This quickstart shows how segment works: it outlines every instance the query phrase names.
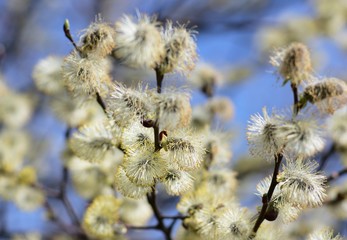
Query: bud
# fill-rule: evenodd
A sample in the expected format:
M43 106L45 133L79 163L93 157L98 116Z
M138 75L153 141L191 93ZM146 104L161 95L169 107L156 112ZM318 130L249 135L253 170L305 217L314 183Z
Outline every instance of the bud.
M64 26L63 25L64 31L65 32L70 31L70 24L68 19L65 19Z
M275 221L277 218L279 213L277 208L275 207L273 202L271 202L267 209L265 216L265 219L269 221Z

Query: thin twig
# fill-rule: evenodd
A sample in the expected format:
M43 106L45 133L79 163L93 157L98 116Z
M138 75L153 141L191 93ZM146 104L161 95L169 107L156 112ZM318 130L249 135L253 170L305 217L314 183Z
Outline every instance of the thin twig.
M159 230L158 227L158 225L154 225L150 226L127 226L126 225L127 229L138 230L146 230L150 229Z
M155 217L158 223L157 224L157 229L160 229L163 233L165 235L165 239L167 240L171 240L170 231L165 225L163 219L156 202L156 198L155 185L154 185L151 192L147 194L147 200L153 211ZM158 122L157 119L153 127L154 131L154 135L155 143L154 142L155 147L155 151L159 151L161 149L160 142L160 131ZM162 82L164 78L164 76L159 69L155 69L156 74L157 88L157 93L161 93Z
M153 127L154 131L155 147L155 151L159 151L161 149L160 142L160 135L159 137L160 132L158 120L156 120L154 125ZM160 70L158 69L159 68L155 69L156 74L157 92L159 94L161 93L162 87L162 83L164 78L164 74L162 74ZM157 112L157 116L158 118L158 114Z
M68 19L66 19L63 26L63 30L66 37L73 45L76 50L80 53L80 50L76 44L71 34L70 29L70 25Z
M57 225L61 227L64 231L69 232L69 228L67 226L55 213L51 205L50 204L47 199L46 200L43 205L45 210L46 210L46 214L49 220L51 220L53 222L57 223Z
M63 167L63 179L61 185L61 192L60 198L70 218L75 225L80 226L79 218L77 216L67 196L66 187L67 187L68 179L68 169L65 167Z
M168 228L167 229L164 223L163 218L159 209L156 202L156 197L155 188L154 186L151 192L147 194L147 200L151 207L156 218L158 222L157 228L161 230L164 233L165 237L166 240L171 240L170 232Z
M80 224L77 215L76 215L72 206L70 202L67 197L66 190L67 185L68 181L68 169L64 166L62 175L63 175L59 190L48 188L40 184L38 184L32 185L35 187L43 191L47 196L48 197L56 198L60 200L63 204L69 216L75 225L79 226ZM48 203L48 199L47 201L46 199L45 208L51 212L53 212L52 209Z
M178 219L173 219L173 220L169 226L168 229L170 236L172 231L172 230L176 223Z
M330 176L327 177L327 181L328 183L334 180L335 180L343 175L347 174L347 168L345 168L337 172L333 172Z
M80 226L80 223L78 218L67 196L67 191L66 193L68 182L68 169L65 165L62 170L62 180L60 186L60 193L58 197L62 202L71 220L75 225ZM70 137L72 129L69 127L68 127L65 133L65 137L67 141L69 137Z
M6 233L7 231L6 220L6 216L7 206L6 202L0 199L0 234L1 232L0 236L3 234L1 233Z
M61 191L51 188L47 187L39 183L36 183L32 185L35 188L37 188L44 192L47 197L58 198L59 198L60 192Z
M275 164L272 179L269 189L267 193L263 195L262 200L263 205L262 206L261 210L255 224L253 228L253 233L251 237L252 238L254 238L260 226L265 219L268 208L268 206L271 200L274 190L278 183L277 181L277 177L283 156L281 153L280 153L275 156Z
M98 103L106 114L106 105L99 93L97 91L96 95L96 99Z
M160 95L162 88L162 84L164 77L164 73L163 75L159 69L155 69L156 74L157 88L157 93L159 93Z
M177 215L179 216L162 216L163 219L172 219L183 220L189 217L187 216L183 216Z
M83 236L85 235L83 231L78 227L70 225L65 224L58 216L54 211L48 200L46 200L43 205L47 215L50 221L54 222L62 229L67 233L69 234L73 234L81 236Z
M262 204L263 204L260 212L255 224L252 230L252 235L251 233L250 239L252 239L255 237L258 230L264 220L265 220L268 209L268 207L275 189L278 183L277 180L277 176L279 172L280 165L283 158L282 152L280 152L275 155L275 164L272 178L270 186L268 192L262 196ZM293 83L291 83L291 87L293 94L293 116L296 117L301 109L299 105L298 90L297 85Z
M159 127L157 122L153 128L154 130L155 149L156 152L160 150L161 148L159 136L160 132L159 131Z
M339 192L336 196L335 198L325 201L324 204L329 205L335 205L341 202L346 199L347 195L347 193L345 192Z
M335 152L336 150L336 144L333 143L327 152L324 153L321 157L320 164L317 170L317 171L321 171L325 167L328 160Z
M299 101L298 94L298 90L297 85L292 83L291 86L293 94L294 101L293 108L293 112L294 116L298 116L296 115L298 114L300 110Z

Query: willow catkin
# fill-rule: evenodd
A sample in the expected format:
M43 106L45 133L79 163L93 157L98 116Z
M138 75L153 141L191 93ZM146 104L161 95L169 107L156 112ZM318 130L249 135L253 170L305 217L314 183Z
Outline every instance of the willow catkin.
M286 82L286 80L290 80L292 84L298 85L303 81L308 79L309 75L312 71L312 68L310 54L308 48L304 44L300 43L292 43L285 51L284 57L279 67L279 72Z

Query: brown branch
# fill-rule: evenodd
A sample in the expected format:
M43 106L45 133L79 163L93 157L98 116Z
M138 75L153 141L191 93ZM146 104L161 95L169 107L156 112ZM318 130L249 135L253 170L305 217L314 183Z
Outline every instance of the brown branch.
M159 127L158 118L155 122L153 127L154 131L155 147L155 151L159 151L161 149L160 142L160 135L159 137L160 131ZM160 94L162 89L162 83L164 78L164 74L162 74L160 70L157 68L155 69L156 77L157 89L157 93ZM159 114L157 112L157 119Z
M52 188L47 187L39 183L36 183L32 185L33 187L38 189L44 192L47 197L56 198L58 198L60 194L60 191Z
M156 200L155 186L154 186L149 194L147 194L147 200L151 207L153 211L154 215L158 222L157 227L157 229L160 229L163 233L165 235L165 239L167 240L171 240L173 238L171 238L169 229L165 226L161 213L157 205Z
M151 192L147 194L147 200L151 207L153 211L154 215L157 220L157 229L160 229L163 233L165 235L165 239L167 240L171 240L170 232L171 232L165 225L160 211L157 205L156 200L155 185L154 185ZM159 127L158 120L156 120L154 126L153 125L155 144L154 142L155 148L155 152L159 151L161 149L160 142L160 132ZM159 69L155 69L156 74L157 88L157 93L160 94L161 92L162 83L164 76L160 71Z
M268 208L270 202L276 186L277 186L278 182L277 181L277 177L283 156L281 153L280 153L275 156L275 164L271 183L269 189L267 193L263 195L262 200L262 204L263 204L260 212L255 224L253 228L253 232L251 238L251 239L254 238L260 226L265 219Z
M347 168L345 168L339 171L335 172L334 172L329 176L327 177L327 181L328 183L334 180L335 180L343 175L347 174Z
M177 216L162 216L163 219L171 219L176 220L174 219L179 220L183 220L189 217L190 216L183 216L179 215Z
M80 226L79 217L78 219L77 215L74 210L72 205L69 200L67 196L67 192L66 192L68 181L68 169L65 167L63 167L63 178L61 184L60 190L60 194L59 198L62 202L71 220L75 225Z
M97 103L101 106L102 110L103 108L104 113L107 113L106 109L106 105L99 93L97 91L96 96Z
M80 226L80 223L78 218L67 196L67 191L66 193L68 182L68 168L64 166L62 170L62 180L60 184L60 188L58 197L62 202L71 220L75 225ZM71 135L72 129L73 128L69 127L66 130L65 135L65 139L68 140L69 139Z
M156 200L155 185L154 185L151 192L147 194L147 200L151 207L153 211L154 215L158 222L156 226L147 226L136 229L157 229L163 232L164 235L166 240L171 240L171 233L174 226L177 220L187 218L184 216L162 216L162 215L157 205ZM159 151L161 149L160 140L160 130L158 120L158 118L153 125L154 134L154 138L155 152ZM159 95L162 91L162 83L164 78L164 74L157 68L155 70L156 74L157 92ZM172 219L171 223L168 228L164 223L163 219ZM157 114L157 119L158 117L158 112Z
M81 239L88 239L86 235L82 229L78 226L70 225L65 224L58 216L54 211L47 199L44 203L44 208L48 217L51 221L56 223L62 230L71 235L75 235Z
M1 199L0 200L0 236L2 236L2 234L7 233L6 219L6 215L7 207L6 202Z
M157 122L153 128L154 130L155 149L155 151L159 151L161 148L159 136L160 132L159 134L159 127Z
M324 204L329 205L335 205L341 202L346 199L347 195L347 193L345 192L340 192L338 193L337 193L336 197L332 199L325 201Z
M160 70L158 68L156 69L155 70L156 74L157 88L157 93L159 93L160 95L162 88L162 83L164 78L164 74L162 74Z
M318 167L317 171L321 171L325 166L329 158L335 153L336 149L336 145L334 142L329 149L328 151L323 154L322 154L319 167Z
M63 167L62 176L63 174L62 180L60 184L60 189L58 190L48 188L40 184L34 184L33 186L43 191L47 197L50 197L58 199L62 202L70 218L75 225L80 226L79 220L70 202L67 197L66 189L68 181L68 169L65 167ZM46 200L45 207L48 208L48 207L51 209L48 204L48 200Z
M159 230L158 227L158 225L154 225L152 226L126 226L127 229L138 230L148 230L150 229Z
M294 116L298 116L297 115L299 112L301 108L299 105L298 90L297 85L292 83L291 86L291 90L292 88L294 102L293 109Z
M258 230L264 220L265 220L267 213L270 209L268 209L269 205L270 202L275 189L278 183L277 181L277 177L283 156L281 152L280 152L275 155L275 164L272 178L270 186L268 192L262 196L262 204L263 204L260 212L255 224L252 230L252 235L251 233L250 239L252 239L255 237ZM299 103L298 90L297 85L292 83L291 82L291 87L293 95L293 117L297 116L299 112L302 108Z

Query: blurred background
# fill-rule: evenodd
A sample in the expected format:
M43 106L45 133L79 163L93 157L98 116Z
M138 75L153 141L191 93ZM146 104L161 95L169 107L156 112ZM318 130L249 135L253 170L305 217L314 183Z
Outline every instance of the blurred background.
M33 136L28 161L39 167L39 180L53 187L61 180L61 166L60 155L64 145L65 124L57 119L51 111L47 99L36 90L32 77L33 68L39 60L48 56L66 56L72 49L72 44L64 37L63 26L65 19L69 19L73 37L78 41L80 31L87 27L99 13L106 22L114 23L124 14L135 15L137 10L148 15L156 14L160 21L171 19L180 23L186 23L197 31L197 41L199 61L210 64L220 72L222 81L217 87L215 95L228 97L234 105L234 118L217 125L223 129L231 129L234 135L231 145L233 156L231 165L237 168L239 160L247 158L247 144L245 131L250 115L261 111L262 107L281 109L288 109L292 103L292 96L289 86L282 87L269 61L269 57L276 48L285 46L294 41L305 42L311 51L315 72L318 76L333 76L342 79L346 78L347 48L347 0L232 0L184 0L180 1L140 0L129 1L125 0L0 0L0 75L9 87L17 92L28 93L33 104L33 109L30 121L26 124L25 129ZM12 203L0 200L0 223L2 228L11 233L32 232L46 232L55 227L51 224L44 221L42 209L27 213L20 210ZM240 195L241 203L254 209L260 199L254 195L257 181L272 171L265 168L251 177L242 175L246 183L240 187ZM69 184L69 196L80 217L86 204L72 189ZM192 105L197 105L206 101L206 97L197 89L192 89ZM115 80L126 81L129 77L129 71L120 67L114 70ZM182 76L169 76L164 85L177 84L181 85L186 83ZM154 83L154 73L136 73L138 78ZM343 235L347 236L346 221L339 220L336 226ZM134 234L134 239L159 239L161 235L150 232L148 238L144 235L137 238ZM338 163L330 160L326 172L331 171ZM58 209L62 207L57 203L54 207Z

